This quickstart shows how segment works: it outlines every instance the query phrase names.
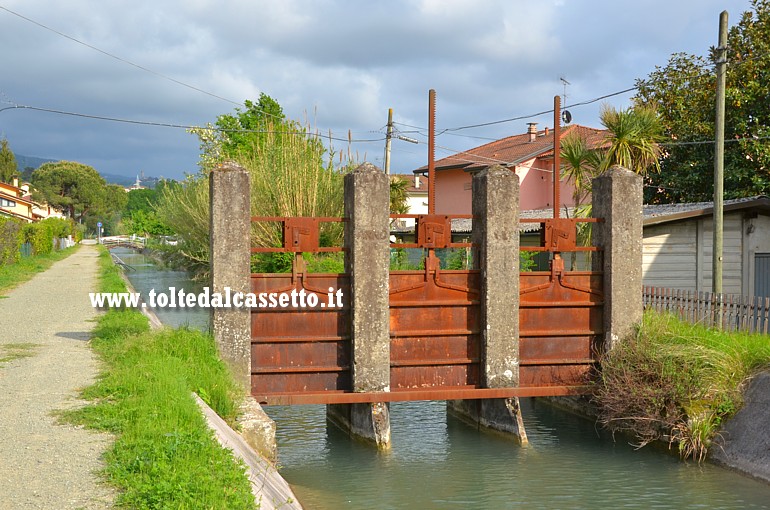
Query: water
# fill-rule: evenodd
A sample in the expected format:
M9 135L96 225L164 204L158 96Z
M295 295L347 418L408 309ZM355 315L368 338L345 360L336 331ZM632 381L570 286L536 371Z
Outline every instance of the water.
M325 406L265 407L266 412L277 422L280 471L307 510L358 509L471 509L556 508L574 509L613 508L770 508L770 486L713 465L680 462L675 455L649 447L637 451L620 436L615 443L608 434L597 432L594 424L531 399L521 400L530 445L524 448L503 437L481 432L447 415L444 402L408 402L391 404L392 450L384 453L352 440L325 420ZM122 260L138 269L127 274L138 291L145 293L151 288L166 292L168 287L201 290L182 272L156 269L151 259L126 251L116 251ZM174 312L158 310L162 321L208 329L208 310L187 309Z
M204 284L192 280L187 272L160 268L153 259L131 249L118 247L110 251L126 264L135 269L124 272L136 290L149 305L147 297L152 289L159 293L170 293L169 289L173 287L178 292L181 288L186 292L200 293ZM163 323L175 327L185 326L206 331L210 329L210 310L197 308L158 308L152 309Z

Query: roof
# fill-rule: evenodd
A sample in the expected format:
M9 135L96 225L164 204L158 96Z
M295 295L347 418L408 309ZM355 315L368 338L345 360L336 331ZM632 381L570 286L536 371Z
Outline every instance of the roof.
M451 229L453 233L472 233L472 219L468 218L455 218L451 220ZM553 217L553 208L546 209L526 210L520 212L520 219L545 219ZM540 223L528 222L521 222L519 225L520 232L536 232L540 230ZM563 209L560 214L564 217L574 217L574 207L568 207L565 212ZM390 229L393 232L414 232L414 226Z
M4 198L8 200L11 200L15 202L20 203L27 205L34 205L31 201L21 197L8 194L2 191L0 191L0 197Z
M420 178L420 187L418 188L414 186L415 175L411 174L391 174L391 178L399 178L408 182L409 184L406 188L406 192L410 194L421 193L427 193L429 188L429 180L426 178Z
M644 226L661 224L680 220L713 215L713 202L698 202L694 203L665 204L655 205L644 205ZM770 198L764 195L726 200L724 202L724 212L751 210L770 215Z
M480 170L495 164L500 164L504 166L512 166L527 161L536 157L553 157L553 137L547 129L538 131L534 141L530 141L529 133L520 134L497 140L481 146L446 157L435 162L436 171L462 168L469 171ZM579 125L571 125L564 128L561 133L561 140L572 133L577 133L586 139L589 147L598 147L604 145L607 131ZM423 173L427 171L427 164L413 171L413 173Z

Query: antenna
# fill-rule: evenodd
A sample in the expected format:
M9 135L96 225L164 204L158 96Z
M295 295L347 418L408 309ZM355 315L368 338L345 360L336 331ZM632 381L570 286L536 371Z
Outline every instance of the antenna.
M564 91L563 92L563 97L562 104L566 106L567 93L566 95L567 86L572 84L563 76L562 75L559 79L563 84Z

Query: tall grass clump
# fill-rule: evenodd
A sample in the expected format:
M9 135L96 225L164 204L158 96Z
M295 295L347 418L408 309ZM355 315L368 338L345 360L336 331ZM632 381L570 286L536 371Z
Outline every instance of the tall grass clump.
M333 153L325 148L319 135L309 133L307 129L294 122L286 122L269 126L257 141L230 150L227 157L244 167L250 174L251 216L301 216L341 217L343 213L343 176L347 167L337 168L332 162ZM160 220L171 228L178 236L179 244L171 249L174 255L181 258L187 267L205 272L208 265L209 231L209 174L225 156L210 161L197 175L188 177L180 186L166 187L155 207ZM255 222L252 226L252 246L279 247L282 241L281 223L275 222ZM341 223L321 223L321 244L327 246L341 244L343 228ZM256 257L256 263L271 265L271 254Z
M218 357L214 342L210 335L187 329L150 331L147 320L139 311L129 310L110 310L99 319L91 344L104 363L104 369L96 383L82 393L93 404L64 414L65 419L91 428L110 432L116 436L115 444L107 453L104 474L107 480L121 490L116 504L133 508L203 508L254 509L256 504L242 463L234 460L231 453L219 446L190 393L195 391L221 416L232 423L236 412L235 402L240 393L225 366ZM101 255L102 272L100 292L126 292L125 286L106 249Z
M600 376L594 388L594 397L599 409L599 421L613 432L624 431L635 435L640 446L661 439L677 446L681 457L702 460L725 419L733 415L742 406L742 390L749 379L758 371L770 365L770 341L766 336L744 333L728 333L682 322L672 315L647 311L635 337L624 340L602 359Z

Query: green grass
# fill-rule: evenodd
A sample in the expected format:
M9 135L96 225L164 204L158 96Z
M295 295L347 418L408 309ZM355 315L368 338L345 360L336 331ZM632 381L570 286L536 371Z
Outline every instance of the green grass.
M53 263L63 259L75 252L79 248L79 244L77 246L43 255L36 255L29 257L23 257L16 263L12 264L0 265L0 292L9 290L29 280L36 274L50 268Z
M34 353L35 348L39 346L39 344L31 343L9 343L0 345L0 363L3 363L18 359L34 356L35 352Z
M641 445L662 438L678 446L681 457L702 460L725 419L733 415L742 406L742 391L746 383L757 371L770 366L770 338L763 335L726 332L685 323L670 315L646 312L636 338L626 339L602 360L600 377L595 388L595 398L600 410L600 421L614 431L620 430L635 433Z
M229 509L254 508L255 502L242 463L234 460L230 452L221 448L214 438L191 395L194 390L222 417L232 423L236 412L235 399L240 395L225 366L218 357L213 340L209 335L187 329L150 331L146 317L133 310L110 310L99 319L91 345L104 362L105 368L97 383L85 390L83 396L94 404L65 414L64 419L95 429L108 431L116 435L114 446L106 455L107 466L104 473L108 481L120 489L118 504L133 508L225 508ZM125 286L106 252L101 254L102 276L100 290L104 292L125 291Z

